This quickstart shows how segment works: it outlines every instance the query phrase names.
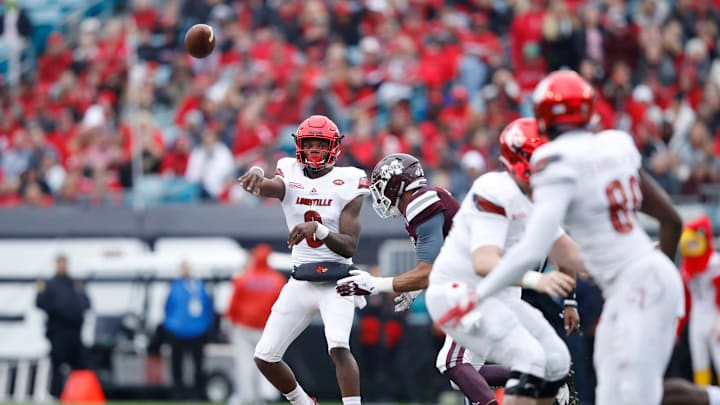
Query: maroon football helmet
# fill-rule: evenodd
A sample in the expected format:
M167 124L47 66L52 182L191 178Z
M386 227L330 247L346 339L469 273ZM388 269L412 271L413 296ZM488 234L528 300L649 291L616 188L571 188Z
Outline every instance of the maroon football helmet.
M402 215L398 207L400 199L404 192L427 186L427 184L422 167L418 159L408 154L400 153L394 153L386 156L376 165L372 172L370 189L373 197L373 209L381 218L398 217Z
M334 166L337 159L341 152L341 137L337 125L327 117L323 115L312 115L302 122L298 127L296 134L293 134L296 144L296 157L299 163L307 169L313 171L317 171ZM321 149L321 154L310 154L318 151L315 149L303 149L303 139L321 139L329 141L327 149Z
M501 134L499 140L501 153L500 160L508 172L512 173L525 182L529 182L530 170L530 159L534 151L539 147L547 142L547 138L539 134L536 120L533 118L519 118L508 124Z

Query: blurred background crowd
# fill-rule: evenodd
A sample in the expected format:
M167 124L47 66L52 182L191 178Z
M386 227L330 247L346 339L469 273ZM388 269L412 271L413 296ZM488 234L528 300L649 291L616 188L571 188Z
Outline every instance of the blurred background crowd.
M720 0L711 0L324 0L179 0L175 1L3 0L0 51L0 205L116 204L212 201L227 204L257 204L258 200L235 189L236 176L254 164L271 171L278 158L295 153L291 134L303 117L313 113L327 114L337 122L345 136L342 162L370 170L384 154L402 151L419 156L433 182L461 197L473 178L497 167L497 135L511 119L531 114L530 90L547 72L565 67L577 70L598 88L598 128L618 128L632 132L643 155L645 166L674 197L698 201L713 197L720 178L720 47L718 37ZM200 61L184 53L183 35L193 23L208 23L215 29L217 48L211 56Z

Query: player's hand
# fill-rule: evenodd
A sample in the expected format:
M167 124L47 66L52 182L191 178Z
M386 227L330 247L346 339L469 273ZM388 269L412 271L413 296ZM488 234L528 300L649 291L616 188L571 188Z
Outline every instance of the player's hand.
M572 306L565 306L563 311L564 327L567 336L569 336L580 329L580 317L576 307Z
M293 246L298 244L308 237L313 236L317 229L317 223L313 221L304 222L297 225L293 228L289 234L287 242L289 249Z
M264 179L264 173L258 168L251 168L250 170L237 179L243 188L243 189L248 192L257 196L261 195L260 194L262 183Z
M563 297L570 293L575 287L575 279L558 271L551 271L543 274L542 275L535 289L539 292L547 294L553 297Z
M398 313L403 312L409 309L417 296L422 292L418 289L417 291L405 292L402 293L393 299L395 303L394 311Z
M368 272L360 270L352 270L348 273L352 275L341 279L336 282L336 291L343 296L350 296L355 295L360 296L364 296L378 293L375 283L376 277L370 275Z

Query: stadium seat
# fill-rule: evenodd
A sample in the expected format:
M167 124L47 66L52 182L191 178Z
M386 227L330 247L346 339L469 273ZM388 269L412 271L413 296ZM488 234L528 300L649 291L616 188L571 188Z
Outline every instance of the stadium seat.
M142 253L148 251L147 245L139 239L131 238L95 238L91 239L80 238L76 239L10 239L0 240L0 256L4 257L0 265L0 277L18 277L27 278L52 276L54 269L54 259L60 252L68 255L70 270L74 276L85 276L90 269L84 262L93 257L125 257Z
M236 259L239 265L243 264L246 258L246 254L239 244L235 240L228 238L212 238L192 237L188 238L178 237L160 238L155 242L154 250L157 254L170 255L205 257L214 255L232 257Z

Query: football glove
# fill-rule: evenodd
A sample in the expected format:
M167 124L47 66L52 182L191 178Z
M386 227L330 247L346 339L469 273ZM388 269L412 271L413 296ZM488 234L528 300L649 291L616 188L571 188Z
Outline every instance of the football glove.
M409 309L417 296L420 294L421 290L416 290L418 291L405 292L394 298L395 305L394 310L396 312L403 312Z
M381 292L392 292L392 277L375 277L369 274L368 272L359 270L352 270L349 272L350 276L343 278L337 281L336 290L341 296L357 295L364 296L377 294Z

